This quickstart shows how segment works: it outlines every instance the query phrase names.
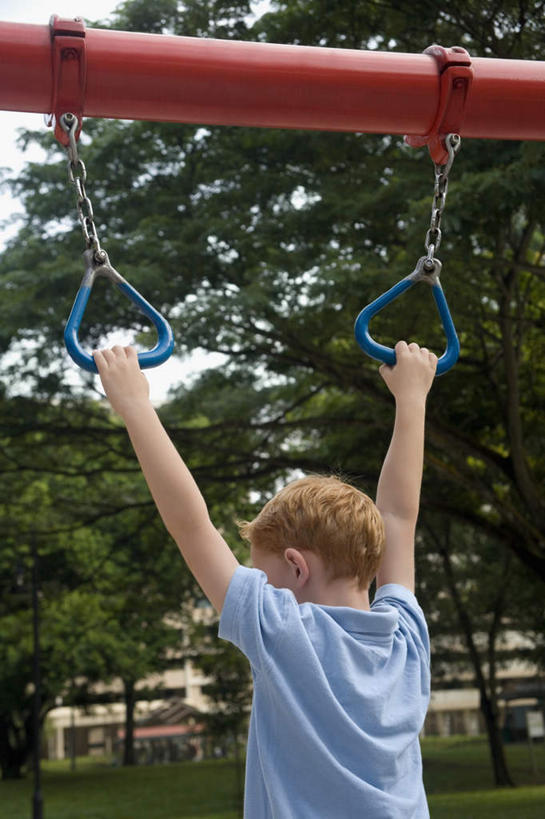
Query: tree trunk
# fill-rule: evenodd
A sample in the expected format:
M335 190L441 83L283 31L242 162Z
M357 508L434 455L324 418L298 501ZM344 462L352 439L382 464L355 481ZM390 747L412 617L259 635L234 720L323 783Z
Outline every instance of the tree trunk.
M126 714L125 725L125 734L124 747L123 766L135 765L134 740L134 712L136 699L135 688L135 684L133 680L124 680Z
M429 526L428 528L436 543L442 558L448 587L453 600L474 670L476 683L480 694L480 708L484 718L487 732L495 785L499 787L515 787L508 770L498 718L498 711L495 699L489 696L488 689L478 650L473 637L473 631L471 621L458 590L450 557L450 527L447 523L444 542ZM491 689L495 688L495 678L491 682ZM501 602L502 595L497 600L498 606Z
M10 735L13 736L13 726L10 719L6 717L0 717L0 766L3 780L22 778L22 769L30 752L31 748L28 738L24 746L20 743L14 746L13 741L10 741Z
M494 776L495 785L499 787L515 787L514 783L510 775L505 757L504 748L498 718L497 708L491 699L479 684L480 692L480 708L485 721Z
M497 786L515 786L508 771L504 753L503 743L499 726L499 712L496 695L497 687L497 680L496 673L497 663L496 651L497 639L504 611L504 602L509 583L509 575L512 562L512 553L506 549L503 568L493 607L493 617L488 636L488 689L490 693L483 703L483 695L481 691L481 710L485 718L488 736L495 781ZM491 719L487 718L490 713Z
M520 354L515 333L515 322L512 316L512 303L515 297L517 278L516 270L512 268L501 279L502 288L499 319L507 390L504 410L511 457L517 490L530 512L539 531L543 520L543 507L538 483L532 474L524 444L524 437L522 428L519 361Z

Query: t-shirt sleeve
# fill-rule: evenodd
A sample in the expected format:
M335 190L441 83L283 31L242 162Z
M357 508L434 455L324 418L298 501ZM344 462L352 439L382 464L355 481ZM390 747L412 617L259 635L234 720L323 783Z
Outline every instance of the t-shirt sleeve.
M254 668L260 670L266 665L267 659L272 653L276 641L283 630L288 609L297 604L290 590L277 589L268 584L265 573L257 569L239 566L236 570L229 585L220 618L219 633L220 638L228 640L238 647L247 657Z
M392 583L381 586L376 592L372 606L372 610L379 610L382 604L394 607L399 613L399 621L400 627L414 643L419 652L429 665L430 659L430 643L427 625L424 614L414 594L404 586Z

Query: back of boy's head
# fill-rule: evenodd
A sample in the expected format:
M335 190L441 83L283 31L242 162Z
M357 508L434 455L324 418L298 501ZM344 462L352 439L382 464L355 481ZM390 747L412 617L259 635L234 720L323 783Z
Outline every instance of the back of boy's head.
M320 556L331 580L342 578L354 578L359 589L367 589L377 572L384 548L384 528L381 516L373 501L364 493L334 476L308 476L288 484L268 502L254 520L240 525L240 534L258 550L281 554L289 547L314 552Z

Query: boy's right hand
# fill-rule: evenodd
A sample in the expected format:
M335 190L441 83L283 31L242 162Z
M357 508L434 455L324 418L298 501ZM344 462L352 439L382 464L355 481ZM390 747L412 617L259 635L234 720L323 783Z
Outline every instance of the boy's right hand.
M396 363L393 367L385 364L379 368L379 372L390 390L396 399L406 399L425 400L434 379L438 360L435 354L413 342L408 344L404 341L400 341L395 345Z
M149 384L140 367L136 351L133 347L114 346L111 350L94 351L93 355L104 389L113 409L124 418L143 404L149 403Z

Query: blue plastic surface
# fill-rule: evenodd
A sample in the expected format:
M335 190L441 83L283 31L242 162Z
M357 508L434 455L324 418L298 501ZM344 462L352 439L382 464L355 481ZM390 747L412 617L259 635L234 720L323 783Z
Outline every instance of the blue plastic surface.
M164 317L134 288L124 280L115 284L152 322L158 331L158 340L156 346L148 351L137 354L141 369L159 366L170 357L174 346L174 339L171 327ZM92 286L82 284L76 296L64 333L64 339L68 353L77 365L88 372L97 373L98 371L93 357L84 351L80 344L78 336L79 327L88 302Z
M408 276L365 307L358 316L355 323L355 336L359 345L370 357L392 366L396 363L396 357L394 349L376 342L369 333L369 323L372 318L385 307L417 283L420 279ZM459 341L443 290L439 281L431 286L447 340L447 346L445 351L438 361L436 375L441 375L449 370L457 361L460 350Z

